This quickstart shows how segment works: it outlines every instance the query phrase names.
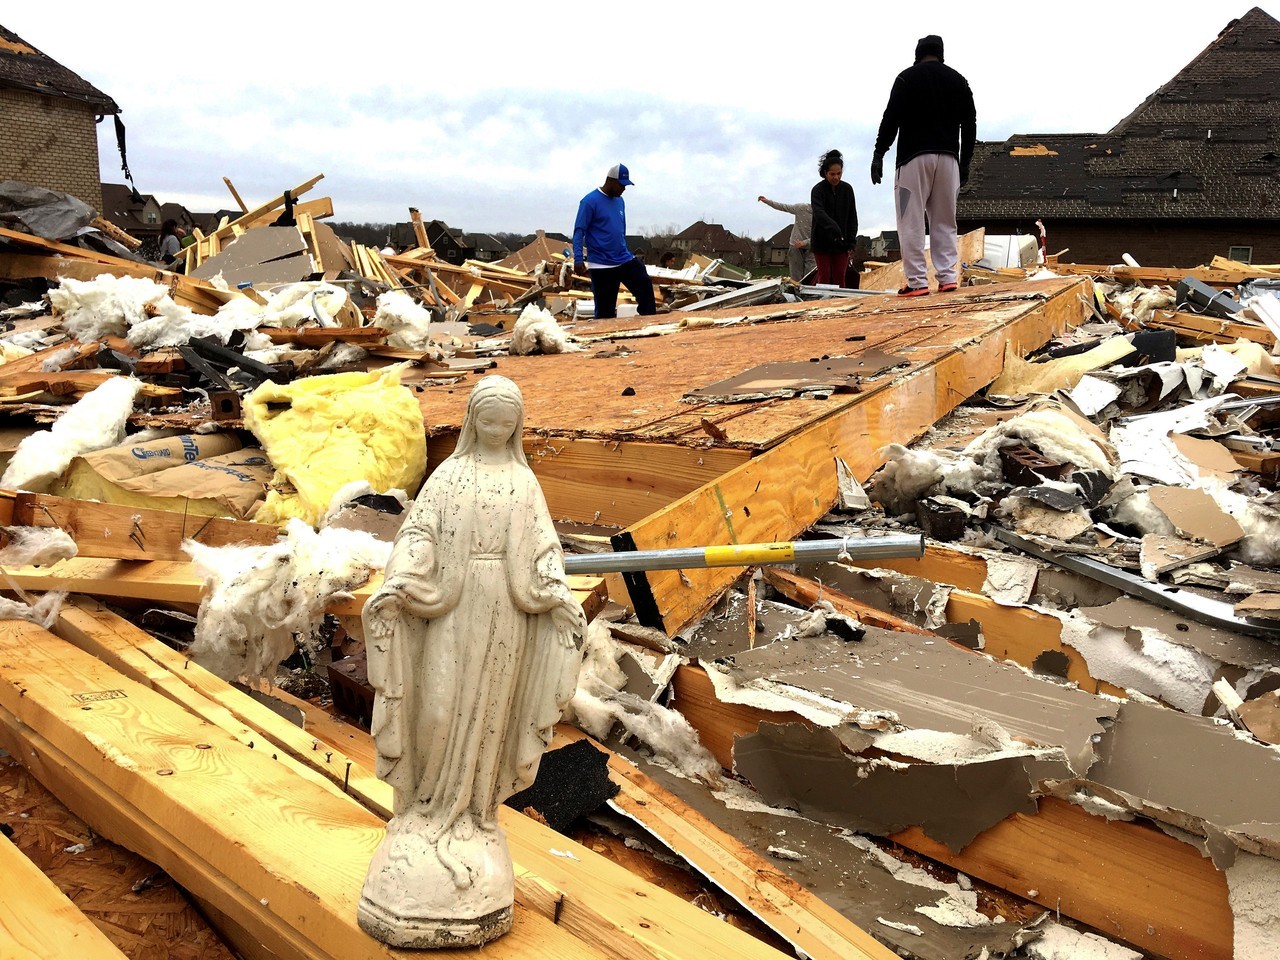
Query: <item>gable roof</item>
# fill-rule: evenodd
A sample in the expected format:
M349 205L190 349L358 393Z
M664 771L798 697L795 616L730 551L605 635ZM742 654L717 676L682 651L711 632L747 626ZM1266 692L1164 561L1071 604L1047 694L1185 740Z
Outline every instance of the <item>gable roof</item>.
M91 105L102 114L119 114L119 108L111 98L75 73L24 41L13 32L0 25L0 86L26 90L48 96L75 100Z
M1003 142L982 142L975 149L970 182L960 195L958 214L961 219L1045 217L1103 219L1280 219L1280 33L1280 22L1256 7L1227 26L1203 52L1105 134L1016 135Z
M674 240L689 241L692 250L708 253L732 252L751 256L755 245L750 241L735 235L719 224L714 224L699 220L675 235Z
M791 241L791 235L794 228L794 224L790 224L780 230L767 241L769 248L777 248L782 247L789 248Z

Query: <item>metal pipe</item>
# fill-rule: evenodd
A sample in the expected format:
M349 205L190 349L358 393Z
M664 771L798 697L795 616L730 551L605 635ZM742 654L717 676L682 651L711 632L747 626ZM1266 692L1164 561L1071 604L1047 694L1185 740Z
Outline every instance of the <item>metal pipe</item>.
M920 535L894 535L881 537L858 537L791 542L762 543L589 554L565 555L565 571L570 574L589 574L737 566L741 567L798 562L826 561L842 559L865 560L922 557L924 552L924 537Z

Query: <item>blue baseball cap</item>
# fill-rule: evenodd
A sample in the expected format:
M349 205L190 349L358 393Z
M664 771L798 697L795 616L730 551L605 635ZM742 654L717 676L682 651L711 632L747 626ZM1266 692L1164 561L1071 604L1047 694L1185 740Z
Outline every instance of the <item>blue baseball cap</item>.
M607 178L614 179L624 186L634 185L629 178L629 171L626 165L622 164L616 164L607 171Z

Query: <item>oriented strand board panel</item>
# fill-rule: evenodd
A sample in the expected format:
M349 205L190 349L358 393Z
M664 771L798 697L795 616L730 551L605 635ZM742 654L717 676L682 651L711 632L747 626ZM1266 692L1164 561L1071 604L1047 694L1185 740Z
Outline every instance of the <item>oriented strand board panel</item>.
M1082 317L1089 284L1072 278L1043 281L965 289L954 293L908 300L884 296L711 311L696 317L755 317L763 322L690 327L656 336L590 343L585 353L503 357L496 372L517 381L524 395L527 431L544 435L619 439L764 450L821 419L840 416L895 379L918 375L957 353L981 366L970 379L962 375L964 364L938 389L947 389L948 409L994 378L1002 367L1005 341L1024 351L1044 342L1024 329L1027 316L1045 313L1050 303L1069 302ZM837 394L826 400L797 398L741 404L698 404L684 401L686 391L735 376L766 361L806 361L825 356L855 356L873 350L905 356L908 364L868 383L863 394ZM454 386L424 390L419 396L429 435L458 431L473 379ZM572 330L582 335L621 328L578 324ZM675 313L667 318L647 318L674 325L682 315ZM630 351L620 356L612 351L620 345Z
M79 960L123 960L124 956L90 920L6 837L0 834L0 875L5 878L5 896L0 899L0 955L15 960L38 960L49 957L75 957Z

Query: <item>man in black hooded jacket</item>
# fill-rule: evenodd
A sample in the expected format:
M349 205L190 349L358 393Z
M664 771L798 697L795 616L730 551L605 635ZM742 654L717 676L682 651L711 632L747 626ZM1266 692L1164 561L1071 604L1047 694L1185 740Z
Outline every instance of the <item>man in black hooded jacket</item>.
M972 92L964 76L943 63L943 40L934 34L918 41L915 64L897 76L878 131L871 168L872 184L879 184L883 177L883 157L896 138L895 209L906 284L898 293L904 297L929 294L925 248L925 223L927 215L931 245L931 253L939 291L955 290L958 281L956 205L959 190L967 180L976 137L976 112Z

